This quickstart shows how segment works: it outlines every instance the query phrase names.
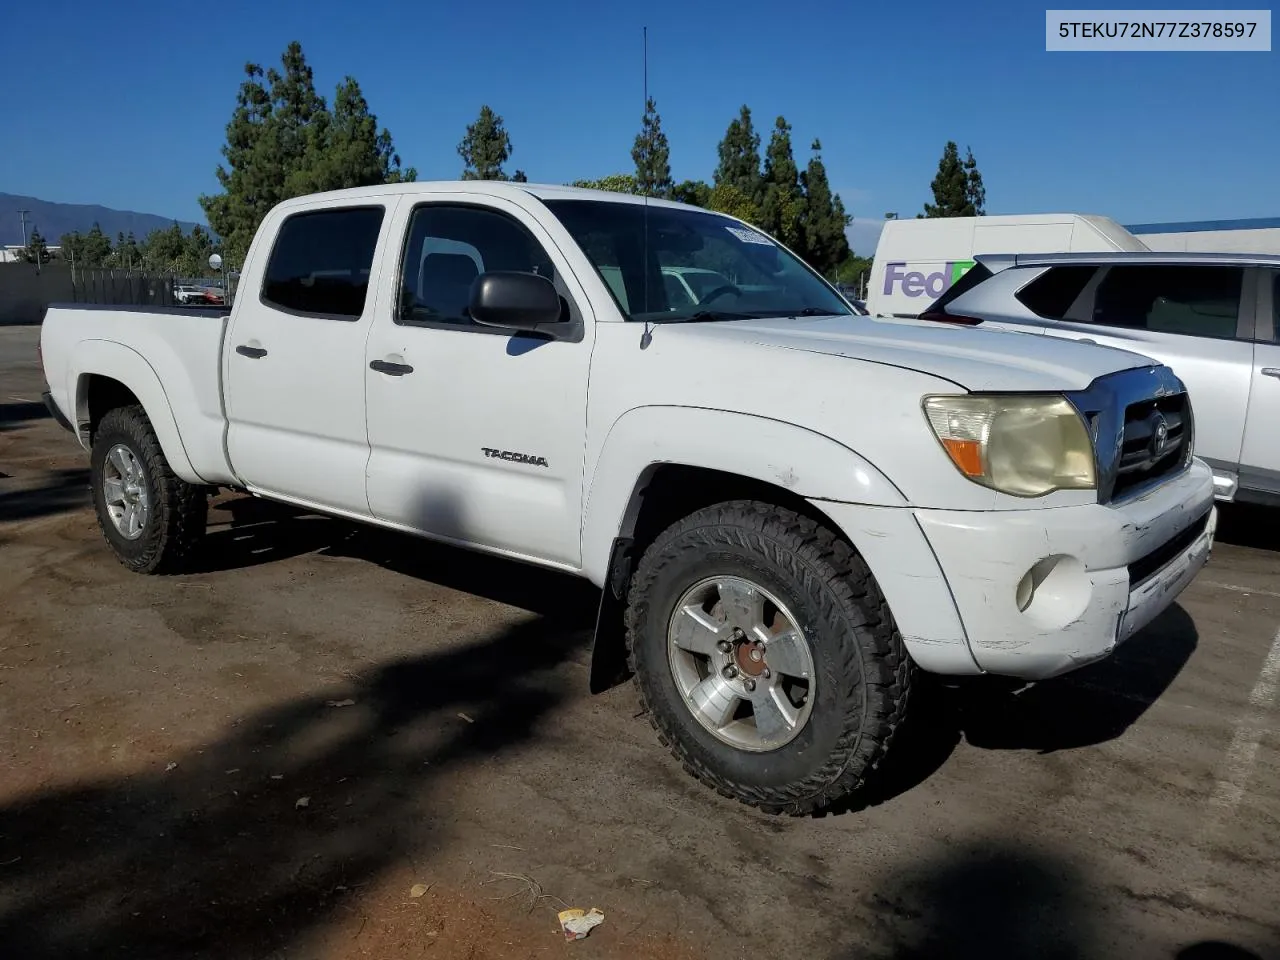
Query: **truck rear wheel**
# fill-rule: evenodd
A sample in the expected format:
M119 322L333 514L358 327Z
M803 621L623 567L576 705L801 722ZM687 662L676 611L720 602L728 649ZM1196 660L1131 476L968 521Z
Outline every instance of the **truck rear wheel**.
M640 559L629 591L627 617L629 655L641 701L660 737L687 771L723 795L774 813L807 814L854 801L880 765L907 710L913 668L889 610L866 564L843 540L808 517L761 502L737 501L710 506L676 523L657 537Z
M139 405L115 408L103 416L95 434L91 456L91 491L99 526L118 559L130 570L141 573L170 573L182 570L207 526L208 499L205 488L187 483L172 472L144 409Z

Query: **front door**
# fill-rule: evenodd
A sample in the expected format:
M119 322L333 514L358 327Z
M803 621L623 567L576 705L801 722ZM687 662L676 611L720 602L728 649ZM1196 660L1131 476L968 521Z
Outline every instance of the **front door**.
M223 355L229 454L233 468L250 489L270 496L368 516L364 473L368 457L365 410L365 344L372 320L380 252L393 206L376 198L307 208L301 212L275 211L264 223L259 236L276 238L270 249L255 247L235 305Z
M381 302L364 357L370 454L367 489L374 516L439 538L571 568L579 566L587 384L593 326L584 294L541 225L514 201L452 191L403 204L396 235L406 237L400 259L398 291ZM480 273L493 270L533 272L554 280L572 320L575 336L554 341L473 324L467 312L471 284Z

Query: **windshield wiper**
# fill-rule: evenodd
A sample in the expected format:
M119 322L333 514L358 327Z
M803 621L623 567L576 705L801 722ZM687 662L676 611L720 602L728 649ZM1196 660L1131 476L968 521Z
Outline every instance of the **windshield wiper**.
M696 322L756 319L759 318L754 314L714 310L702 310L685 317L677 318L677 322Z
M786 316L797 317L831 316L840 315L829 309L809 306L795 311L786 312Z

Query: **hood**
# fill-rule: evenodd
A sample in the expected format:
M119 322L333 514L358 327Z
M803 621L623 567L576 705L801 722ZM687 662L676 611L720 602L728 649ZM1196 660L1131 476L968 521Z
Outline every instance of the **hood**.
M673 325L675 329L780 348L843 357L904 368L947 379L970 391L1081 391L1100 376L1127 369L1154 365L1156 361L1129 351L1038 334L955 326L928 321L866 316L804 317Z

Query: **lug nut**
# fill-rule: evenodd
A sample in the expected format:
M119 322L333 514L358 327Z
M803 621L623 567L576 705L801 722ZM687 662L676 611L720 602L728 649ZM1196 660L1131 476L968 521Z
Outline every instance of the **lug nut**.
M767 680L771 678L772 674L769 668L765 667L762 673L762 677Z
M724 640L720 640L717 645L718 649L723 653L728 653L732 651L733 645L728 639Z
M730 680L734 679L737 675L738 671L734 665L730 664L725 666L722 673L725 679Z
M744 686L747 692L754 692L756 685L755 679L747 678L744 682Z

